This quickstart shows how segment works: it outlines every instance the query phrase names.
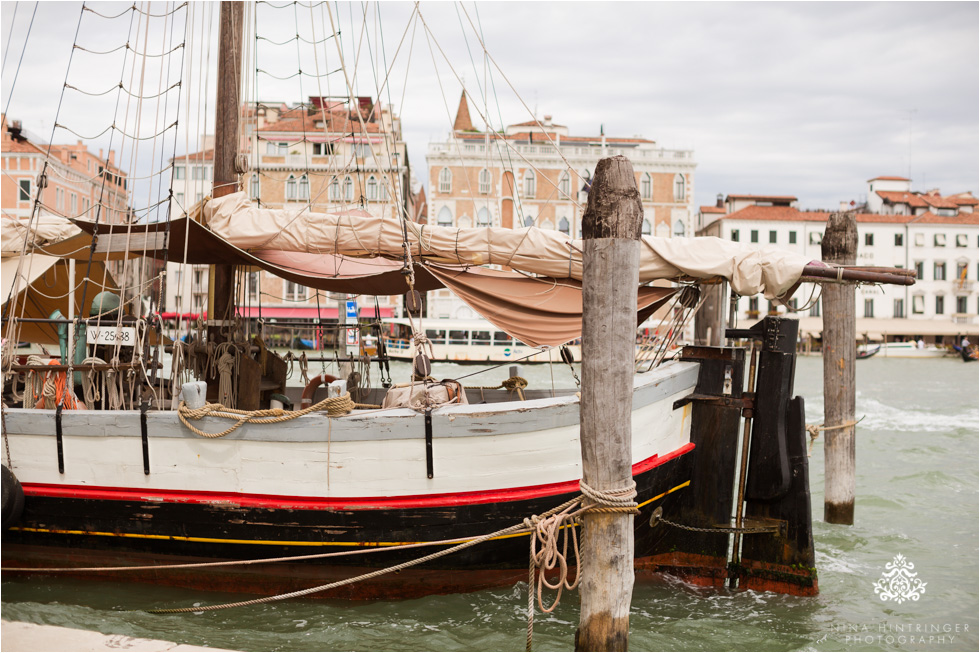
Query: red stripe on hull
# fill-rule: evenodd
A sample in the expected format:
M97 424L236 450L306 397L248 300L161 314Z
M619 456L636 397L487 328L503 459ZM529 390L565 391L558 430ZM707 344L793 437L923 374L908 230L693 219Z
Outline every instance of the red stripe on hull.
M578 492L578 481L565 482L498 490L396 497L345 498L331 499L262 495L171 490L159 490L24 483L23 489L26 496L101 500L142 501L173 503L185 503L280 509L319 510L371 510L387 508L399 509L470 505L527 500ZM656 455L632 465L632 476L637 476L692 451L695 444L689 443L663 456Z

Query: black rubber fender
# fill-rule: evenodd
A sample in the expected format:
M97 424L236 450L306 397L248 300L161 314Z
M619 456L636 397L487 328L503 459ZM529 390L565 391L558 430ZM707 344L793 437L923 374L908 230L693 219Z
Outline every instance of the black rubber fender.
M24 507L24 494L22 486L12 471L6 465L2 465L2 530L5 531L19 521Z

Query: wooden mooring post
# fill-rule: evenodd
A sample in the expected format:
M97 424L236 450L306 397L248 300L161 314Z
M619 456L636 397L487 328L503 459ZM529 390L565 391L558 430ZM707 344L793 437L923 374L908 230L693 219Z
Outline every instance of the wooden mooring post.
M598 162L583 219L583 345L581 416L581 442L584 482L599 492L609 492L631 486L631 419L641 227L643 212L631 162L621 155ZM591 513L582 516L580 624L575 636L576 651L626 651L628 643L629 615L634 578L633 564L634 552L633 527L634 515L625 512Z
M854 524L855 478L855 427L854 423L856 383L855 366L856 354L855 285L847 283L830 283L823 286L823 346L824 422L825 480L824 518L827 523ZM828 263L842 265L855 265L858 239L855 215L849 212L831 214L822 241L822 260Z

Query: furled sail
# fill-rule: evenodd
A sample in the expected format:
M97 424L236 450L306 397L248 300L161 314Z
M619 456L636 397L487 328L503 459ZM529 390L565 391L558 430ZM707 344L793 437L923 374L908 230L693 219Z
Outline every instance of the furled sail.
M508 266L526 273L557 278L582 279L582 243L560 232L535 228L452 228L426 225L369 215L362 211L319 213L289 209L267 209L255 207L244 191L206 202L196 210L203 212L203 221L216 233L238 247L247 250L275 250L403 259L407 243L413 257L437 264ZM639 282L686 277L705 279L721 276L729 280L735 292L742 295L764 294L768 299L784 298L799 280L809 258L772 248L754 249L741 244L710 237L688 238L664 238L643 236Z

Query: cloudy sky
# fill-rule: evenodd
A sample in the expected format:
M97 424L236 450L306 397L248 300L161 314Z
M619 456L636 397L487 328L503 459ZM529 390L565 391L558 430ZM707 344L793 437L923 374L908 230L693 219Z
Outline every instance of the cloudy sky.
M681 3L563 2L424 3L385 2L378 5L274 2L257 6L252 18L259 34L260 71L248 87L259 99L297 101L309 95L345 93L345 72L358 95L376 95L387 68L389 84L380 93L401 115L413 165L423 166L427 143L446 138L463 83L474 98L473 120L483 126L478 114L489 115L495 128L549 114L576 135L642 136L670 149L691 149L698 164L695 176L696 203L713 204L716 194L745 193L796 195L802 208L836 208L840 201L862 200L866 180L878 175L911 175L914 190L978 191L980 141L978 4L974 2ZM196 117L213 110L213 90L191 101L191 91L213 86L213 48L177 51L166 71L157 57L139 71L146 96L177 79L182 53L193 71L179 105L173 99L162 109L148 103L140 112L108 93L105 105L69 89L57 115L65 78L73 86L99 92L136 77L123 59L126 50L99 56L76 48L71 68L72 43L103 52L127 43L149 44L148 52L166 52L188 32L194 38L217 34L215 6L178 7L173 19L157 18L146 24L130 13L114 19L85 12L75 3L2 3L3 106L44 142L50 138L55 118L84 136L95 136L114 120L144 135L181 120L167 152L194 148L194 134L214 129ZM126 11L127 4L92 3L88 6L107 16ZM165 14L174 3L151 2L150 13ZM346 64L342 68L332 33L336 28ZM54 140L72 142L76 137L59 127ZM485 57L476 34L481 34L492 61ZM105 135L90 140L93 147L108 143ZM296 33L318 45L292 42ZM160 158L144 150L140 159Z

